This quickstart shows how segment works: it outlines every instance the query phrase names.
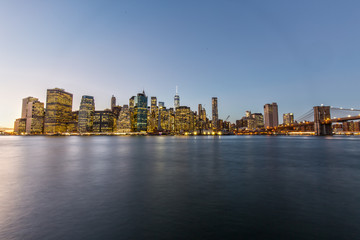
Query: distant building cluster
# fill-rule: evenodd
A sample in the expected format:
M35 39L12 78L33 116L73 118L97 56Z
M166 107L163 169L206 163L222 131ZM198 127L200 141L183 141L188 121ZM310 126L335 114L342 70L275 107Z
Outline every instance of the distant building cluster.
M115 96L111 96L110 109L96 110L94 96L83 95L78 110L73 111L73 95L60 88L48 89L45 104L34 97L27 97L22 100L21 118L15 119L14 128L14 134L39 135L62 135L121 134L182 135L203 135L242 134L298 134L329 135L339 133L360 133L360 115L340 118L331 118L331 106L315 106L305 116L314 116L314 121L295 121L293 113L283 113L283 123L279 124L278 106L276 102L264 104L264 113L254 113L246 111L245 116L233 123L229 121L230 115L224 120L219 118L218 109L218 97L211 98L211 120L202 104L198 104L198 110L193 112L190 107L181 105L177 87L175 92L173 107L167 108L164 102L158 101L156 96L148 97L144 91L130 98L128 104L117 105ZM1 129L0 134L4 135L6 131Z
M45 134L51 135L58 134L109 134L113 133L124 134L137 133L160 134L218 134L231 131L235 126L235 124L232 129L230 122L224 121L218 118L218 101L216 97L212 98L212 119L208 118L204 107L200 103L197 111L193 111L187 106L180 106L180 97L177 91L174 97L174 107L166 108L164 102L157 102L157 97L151 97L149 106L147 97L144 91L129 99L129 103L121 106L117 105L115 95L111 99L111 108L100 111L95 109L95 100L93 96L83 95L78 111L73 111L73 95L60 88L47 89L46 105L37 98L29 97L23 99L21 118L16 119L14 126L14 132L18 134L26 134L30 135Z

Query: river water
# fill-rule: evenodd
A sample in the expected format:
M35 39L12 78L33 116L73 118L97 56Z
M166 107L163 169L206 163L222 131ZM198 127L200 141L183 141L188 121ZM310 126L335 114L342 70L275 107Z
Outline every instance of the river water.
M92 136L88 137L2 136L0 142L0 239L196 239L360 239L360 137L301 137L253 136L143 137Z

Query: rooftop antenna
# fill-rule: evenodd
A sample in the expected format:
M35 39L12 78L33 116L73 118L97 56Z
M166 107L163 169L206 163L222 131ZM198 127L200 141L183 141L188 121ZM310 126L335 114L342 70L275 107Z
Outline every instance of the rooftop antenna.
M178 93L178 86L176 86L176 96Z

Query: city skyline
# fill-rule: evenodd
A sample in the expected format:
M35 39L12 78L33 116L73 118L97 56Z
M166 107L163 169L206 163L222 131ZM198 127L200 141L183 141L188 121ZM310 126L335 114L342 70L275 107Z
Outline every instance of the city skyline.
M254 112L263 112L264 103L278 102L279 117L286 113L292 112L296 118L313 106L326 105L331 106L360 108L357 90L360 86L358 64L360 60L360 32L356 27L360 21L360 17L356 10L360 7L360 3L341 4L334 1L302 2L289 3L285 1L265 2L222 2L218 1L169 3L154 4L126 1L118 2L80 1L76 3L65 1L53 3L25 2L20 5L6 0L0 10L1 30L0 47L0 76L2 93L0 97L0 127L13 127L13 120L21 115L20 105L23 97L34 96L44 102L46 98L44 89L59 87L70 90L74 96L73 105L79 107L82 95L86 94L95 97L97 109L109 108L109 97L115 95L119 103L126 104L130 93L136 94L144 89L149 96L155 96L168 107L174 100L175 86L179 86L180 104L196 110L200 103L211 114L211 97L219 97L219 119L225 119L229 114L231 123L241 118L247 110Z

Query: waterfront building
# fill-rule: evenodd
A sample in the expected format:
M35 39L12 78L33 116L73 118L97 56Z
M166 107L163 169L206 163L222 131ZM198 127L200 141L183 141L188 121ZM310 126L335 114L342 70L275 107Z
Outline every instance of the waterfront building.
M147 111L148 113L147 104L147 95L146 97L144 90L143 93L138 93L134 100L134 115L133 117L134 121L134 125L133 123L134 128L133 130L137 132L146 131L147 131Z
M87 132L91 132L93 131L94 117L95 107L94 98L93 96L89 96L83 95L81 101L79 110L78 121L78 131L81 133Z
M275 103L269 104L265 104L264 107L264 112L265 128L271 127L275 127L278 126L278 107L277 103L273 102Z
M21 118L27 118L28 105L29 103L34 101L38 101L38 98L33 97L29 96L29 97L23 99L22 102L22 109Z
M72 112L72 107L73 95L67 92L63 89L57 88L47 90L46 109L45 115L44 133L63 133L68 131L68 123L73 119Z
M177 108L180 107L180 98L178 94L178 89L176 85L176 93L174 97L174 104L175 112Z
M137 97L133 96L129 99L129 107L130 117L131 127L131 131L134 132L136 131L136 121L134 117L134 112L135 102L135 98Z
M190 107L183 106L179 106L181 107L176 108L175 115L175 132L179 133L192 132L194 129L194 114L190 109Z
M219 127L218 124L218 102L217 97L213 97L212 100L212 126L213 130L217 131Z
M283 124L285 125L289 125L294 123L294 117L293 113L285 113L287 114L283 114Z
M254 127L255 129L259 129L264 127L264 118L262 113L252 113L251 116L252 120L253 118L255 122L254 123Z
M78 123L79 111L73 111L71 115L71 119L70 120L67 124L67 132L72 133L78 132Z
M17 134L22 134L26 132L26 118L18 118L20 119L16 119L14 125L14 132Z
M157 98L155 97L151 97L151 105L149 110L148 111L147 129L148 132L154 132L158 130L159 128L159 109L157 105Z
M115 115L110 109L106 109L103 111L95 111L94 113L94 117L93 132L98 133L109 133L113 132L116 126L116 120Z
M26 133L29 134L42 134L44 129L44 118L45 112L44 107L44 103L37 100L27 103L28 107L26 117Z
M131 131L131 126L130 113L130 109L128 105L123 105L123 106L120 111L117 121L116 128L116 132L123 133L127 133Z
M32 97L28 97L23 99L22 104L22 109L21 118L16 120L14 126L14 132L18 134L24 133L29 134L42 134L44 129L44 103L40 102L37 98Z

